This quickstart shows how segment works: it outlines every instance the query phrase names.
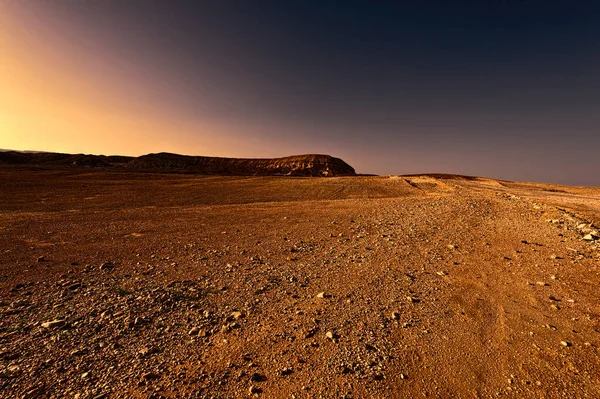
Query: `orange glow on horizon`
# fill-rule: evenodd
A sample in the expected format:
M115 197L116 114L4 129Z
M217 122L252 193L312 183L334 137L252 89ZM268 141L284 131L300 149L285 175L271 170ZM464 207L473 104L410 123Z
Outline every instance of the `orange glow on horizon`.
M24 21L22 16L11 15L11 10L5 2L0 7L0 149L33 150L56 152L130 155L135 156L152 152L167 151L193 155L231 156L230 149L235 142L239 145L240 139L231 133L232 128L212 121L187 121L168 115L169 110L153 109L152 99L135 97L135 93L124 91L123 86L132 87L136 82L119 82L118 78L109 75L97 77L75 62L88 55L69 54L69 44L57 41L56 37L45 37L40 42L39 33L45 29L52 36L52 26L34 26L39 32L35 35L25 28L33 23L43 25L52 23L47 21ZM103 59L103 54L94 54L88 58L94 60ZM110 56L106 55L106 62L111 62Z

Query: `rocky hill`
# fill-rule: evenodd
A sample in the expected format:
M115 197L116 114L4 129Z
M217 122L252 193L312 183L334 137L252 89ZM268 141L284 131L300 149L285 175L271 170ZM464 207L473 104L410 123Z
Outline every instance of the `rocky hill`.
M190 156L168 153L149 154L138 157L114 156L75 154L49 153L31 153L12 151L0 152L0 164L48 166L99 167L126 168L130 170L143 170L157 172L173 172L222 175L277 175L300 176L326 176L355 175L355 170L341 159L326 155L308 154L279 158L263 159L223 158L218 157Z

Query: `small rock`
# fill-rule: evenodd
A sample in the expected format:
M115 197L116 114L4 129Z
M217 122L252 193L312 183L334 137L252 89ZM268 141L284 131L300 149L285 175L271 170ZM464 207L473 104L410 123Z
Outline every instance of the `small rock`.
M100 270L107 270L112 269L116 266L111 262L105 262L100 266Z
M595 235L590 233L590 234L585 235L583 238L583 240L592 242L593 241L598 240L599 237Z
M265 376L255 372L256 373L252 373L250 379L255 382L261 382L266 380L266 378Z
M571 343L567 341L562 341L560 342L562 346L566 347L570 347L571 345Z
M8 367L8 371L13 374L17 374L21 372L21 367L18 365L13 365Z
M397 311L393 311L391 315L391 317L393 320L397 320L400 319L401 313Z
M253 395L255 394L259 394L263 391L261 389L252 385L253 386L250 386L248 390L249 394Z
M325 292L321 292L317 294L317 298L319 298L323 299L328 297L328 296Z
M235 320L237 320L244 317L244 314L242 312L238 311L235 311L231 313L231 317Z
M383 380L384 378L383 374L379 373L375 373L373 376L373 379L377 381Z
M193 327L189 330L188 334L192 336L198 335L200 330L198 327Z
M61 327L65 325L65 320L63 320L55 319L55 320L47 322L42 323L41 326L44 328L48 329L52 329Z
M148 372L142 375L142 379L147 380L154 380L159 378L159 375L155 373L151 372Z
M86 379L90 377L90 372L84 372L81 376L82 379Z
M67 285L67 289L71 290L75 290L81 287L81 283L74 283L72 284L68 286Z
M145 347L140 350L139 353L142 357L144 357L152 354L159 353L160 351L157 347L151 346L149 347Z

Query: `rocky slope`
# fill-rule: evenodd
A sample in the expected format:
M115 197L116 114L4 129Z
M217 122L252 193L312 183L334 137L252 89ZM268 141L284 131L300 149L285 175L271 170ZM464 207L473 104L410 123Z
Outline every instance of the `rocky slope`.
M12 151L0 152L0 164L17 165L93 167L108 167L125 168L135 171L174 172L225 175L278 175L301 176L326 176L355 175L355 170L341 159L325 155L311 154L269 159L253 159L189 156L167 153L148 154L138 157L51 153L28 153Z

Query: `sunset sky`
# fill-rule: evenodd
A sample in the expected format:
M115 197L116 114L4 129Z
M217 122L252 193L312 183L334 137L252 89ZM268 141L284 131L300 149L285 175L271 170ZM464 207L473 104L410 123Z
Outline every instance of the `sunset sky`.
M322 153L340 157L362 173L393 174L439 172L580 185L600 185L600 7L593 2L563 1L453 1L344 2L129 0L0 0L0 148L78 153L133 155L164 151L192 155L244 157L275 157L307 153Z

